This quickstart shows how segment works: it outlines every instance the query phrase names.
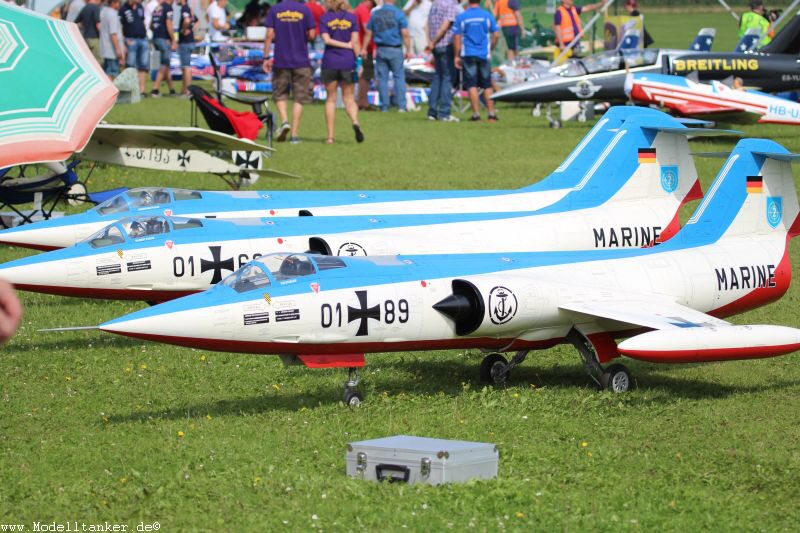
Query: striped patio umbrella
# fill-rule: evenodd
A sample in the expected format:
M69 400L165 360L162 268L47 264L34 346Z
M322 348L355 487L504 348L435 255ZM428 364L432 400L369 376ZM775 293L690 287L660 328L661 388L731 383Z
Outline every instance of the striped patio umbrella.
M97 63L75 24L45 16L0 0L0 169L20 164L48 161L63 161L84 147L97 124L113 105L118 92Z

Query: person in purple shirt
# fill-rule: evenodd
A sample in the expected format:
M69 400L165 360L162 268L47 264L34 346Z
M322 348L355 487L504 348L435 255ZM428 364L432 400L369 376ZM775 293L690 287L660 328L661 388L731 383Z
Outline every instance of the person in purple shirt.
M312 96L311 80L312 76L308 54L307 42L315 40L315 21L309 9L304 4L291 0L285 0L278 3L270 9L266 20L267 32L264 44L264 57L263 70L267 73L272 73L273 96L282 122L276 137L277 141L284 141L291 129L290 143L299 143L298 131L303 111L303 105L311 102ZM288 102L290 86L293 98L292 123L290 128L288 120ZM275 45L273 58L269 59L270 49L273 41Z
M358 120L358 110L354 96L354 82L357 78L356 71L356 56L360 56L360 42L357 17L350 10L350 6L347 0L326 0L328 11L321 16L320 23L322 38L325 45L325 49L322 61L321 78L327 93L325 108L327 131L326 144L334 143L334 128L336 109L337 87L341 87L345 110L351 120L357 142L361 143L364 139Z

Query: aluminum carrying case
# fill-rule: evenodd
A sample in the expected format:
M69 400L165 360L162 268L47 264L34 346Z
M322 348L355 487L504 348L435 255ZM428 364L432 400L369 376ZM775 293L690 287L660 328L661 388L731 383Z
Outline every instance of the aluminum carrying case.
M369 480L397 482L438 484L464 482L473 479L491 479L497 476L499 454L495 444L399 435L395 436L348 443L346 455L346 472L348 476Z

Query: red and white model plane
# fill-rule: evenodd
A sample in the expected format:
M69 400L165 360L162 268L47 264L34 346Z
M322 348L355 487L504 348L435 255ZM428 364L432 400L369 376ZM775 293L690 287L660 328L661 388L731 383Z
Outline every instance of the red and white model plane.
M683 116L698 118L710 118L732 122L751 122L789 124L800 124L800 103L778 97L756 90L733 87L719 81L712 81L708 83L700 83L688 77L649 73L645 74L631 74L626 81L626 92L633 101L660 105Z

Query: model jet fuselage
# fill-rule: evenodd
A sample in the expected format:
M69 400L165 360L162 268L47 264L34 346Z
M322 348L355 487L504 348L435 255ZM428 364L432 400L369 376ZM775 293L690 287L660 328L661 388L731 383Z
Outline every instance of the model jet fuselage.
M493 95L494 100L510 102L547 102L581 100L614 101L626 101L625 84L627 73L654 73L684 75L696 72L700 80L721 80L732 76L741 78L746 86L757 87L766 92L776 92L800 88L800 61L796 56L783 54L694 52L683 50L657 49L625 50L604 52L573 61L556 75L543 77L510 87Z

